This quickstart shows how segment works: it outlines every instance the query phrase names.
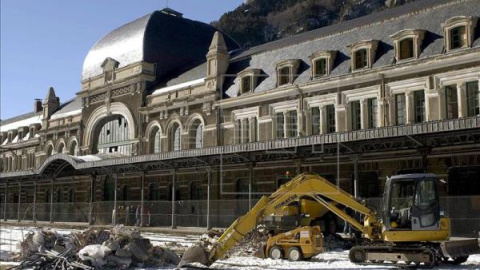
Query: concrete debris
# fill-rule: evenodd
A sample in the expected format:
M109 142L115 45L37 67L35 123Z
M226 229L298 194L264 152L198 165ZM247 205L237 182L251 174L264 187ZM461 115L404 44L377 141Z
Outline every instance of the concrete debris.
M28 269L37 270L44 269L61 270L79 269L90 270L104 268L127 269L131 267L158 267L170 264L176 265L180 260L177 254L167 248L155 247L150 243L150 240L142 237L137 229L128 229L122 226L118 226L110 230L97 230L92 228L79 232L73 232L67 235L58 234L55 230L41 229L27 234L24 241L19 244L20 253L16 255L16 259L22 263L11 269Z

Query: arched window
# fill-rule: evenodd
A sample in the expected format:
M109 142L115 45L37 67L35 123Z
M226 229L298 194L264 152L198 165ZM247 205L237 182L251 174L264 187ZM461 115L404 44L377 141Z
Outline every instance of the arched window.
M159 127L154 127L150 135L149 142L150 140L150 153L158 153L162 152L161 137L161 131Z
M126 184L123 188L123 201L128 201L129 199L129 195L130 191L129 193L130 187L127 185Z
M201 182L199 181L191 181L189 186L190 192L190 200L200 200L201 198L202 189L201 188Z
M75 140L71 142L69 150L69 155L76 156L78 155L78 145L76 141Z
M152 201L156 201L161 200L161 195L160 190L157 184L151 183L149 186L149 200Z
M75 202L75 193L73 189L74 188L69 188L68 191L68 202L71 203Z
M199 119L196 119L192 124L190 129L190 133L189 135L191 143L190 148L197 149L202 148L203 146L203 125Z
M53 151L53 145L49 144L46 149L46 156L49 157L52 155Z
M57 196L56 200L57 198L56 202L59 203L63 202L63 193L61 189L59 188L58 187L56 194L57 192Z
M60 143L58 146L57 153L63 153L65 147L64 143Z
M181 149L181 129L178 123L174 123L172 127L171 126L170 137L170 151L180 151Z
M114 115L112 116L106 117L100 121L96 128L96 139L94 147L94 153L119 153L125 155L130 155L132 146L131 144L129 134L129 124L126 118L120 115Z
M114 180L108 177L107 177L104 182L104 191L103 189L104 197L104 201L113 201L114 199Z

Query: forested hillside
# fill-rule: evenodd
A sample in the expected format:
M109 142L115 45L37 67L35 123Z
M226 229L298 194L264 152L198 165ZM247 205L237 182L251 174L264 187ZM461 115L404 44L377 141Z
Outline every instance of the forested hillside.
M236 40L245 48L254 46L325 26L343 21L348 20L367 15L371 13L407 3L416 0L251 0L236 9L223 15L220 19L221 20L211 23L229 35Z

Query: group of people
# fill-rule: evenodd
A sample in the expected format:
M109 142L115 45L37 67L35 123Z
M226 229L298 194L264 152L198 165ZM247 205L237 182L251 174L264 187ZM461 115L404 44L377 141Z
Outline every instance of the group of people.
M148 206L144 206L143 208L139 205L133 205L127 206L123 205L118 206L118 215L115 215L115 209L112 210L112 224L123 224L126 226L140 226L141 222L142 214L144 217L144 222L143 226L150 226L151 218L150 208ZM119 220L115 220L116 217Z

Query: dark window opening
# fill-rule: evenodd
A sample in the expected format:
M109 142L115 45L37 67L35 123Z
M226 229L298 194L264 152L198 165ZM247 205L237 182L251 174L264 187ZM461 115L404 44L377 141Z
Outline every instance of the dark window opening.
M400 50L399 54L400 60L412 58L414 57L414 43L413 38L409 38L402 40L399 44Z
M361 114L360 101L355 101L351 102L351 127L353 131L362 129L361 128Z
M355 69L359 69L364 68L368 66L367 53L367 49L360 49L356 51L355 52Z
M479 86L478 82L470 82L466 84L467 96L467 116L475 116L480 114L479 99Z
M415 123L420 123L425 121L425 95L423 90L419 90L421 91L414 91L414 101L415 119Z
M368 128L376 128L377 126L377 99L375 98L371 98L367 100L368 114Z
M278 74L279 72L279 81L278 85L280 86L285 85L291 83L291 68L289 67L282 67L284 68L280 68Z
M446 86L445 89L446 112L446 118L449 119L454 119L458 118L458 103L457 90L456 86Z
M332 133L336 132L336 126L335 113L335 109L334 105L327 105L326 108L326 122L327 126L326 129L327 133Z
M464 26L458 26L460 27L456 27L450 30L450 39L451 37L450 44L450 49L455 49L465 47L467 46L466 27Z
M247 93L252 91L252 76L244 76L242 79L242 93Z
M319 135L320 133L320 111L319 107L313 107L312 109L311 107L311 112L312 130L312 135Z
M327 59L323 58L316 60L314 64L315 64L315 70L314 77L319 77L324 76L328 74L327 65Z

